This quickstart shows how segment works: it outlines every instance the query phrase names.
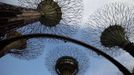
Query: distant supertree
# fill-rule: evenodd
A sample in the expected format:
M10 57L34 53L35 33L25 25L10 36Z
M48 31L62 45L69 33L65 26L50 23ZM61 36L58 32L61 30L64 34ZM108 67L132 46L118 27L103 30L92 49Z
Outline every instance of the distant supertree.
M54 46L56 47L49 49L51 50L47 52L45 59L45 64L50 72L54 75L58 75L57 74L61 75L64 74L62 75L67 75L64 73L68 73L69 70L69 73L68 75L73 75L71 74L70 73L78 73L75 75L84 75L84 74L89 67L90 63L89 61L90 61L88 56L89 56L85 51L80 49L79 46L77 46L73 44L63 44L65 45ZM62 73L62 74L58 74L61 73ZM70 64L71 63L73 64Z
M70 36L74 35L78 30L80 22L81 22L82 13L83 7L82 9L83 4L82 6L82 0L39 0L41 1L37 0L32 1L30 0L19 0L19 3L23 5L24 6L25 6L37 9L41 14L40 22L38 22L35 24L24 26L30 29L32 29L32 32L35 33L46 33L59 34L63 35ZM37 7L34 7L35 5ZM32 5L33 7L31 7Z
M134 47L133 40L134 42L133 34L134 28L133 23L133 12L132 7L127 4L128 3L118 2L112 2L99 9L90 16L87 25L87 31L85 28L83 33L84 37L82 38L88 42L93 43L91 44L96 45L96 47L100 48L106 52L110 52L110 54L118 55L121 53L121 50L124 50L128 52L133 56L134 56Z
M76 75L78 73L79 69L79 65L78 61L74 58L69 56L63 56L56 61L55 70L56 71L58 75L73 75L71 74Z
M134 75L134 69L133 67L132 75Z
M2 57L6 55L7 54L9 54L17 58L22 59L28 60L36 58L40 55L42 54L44 46L43 43L39 42L39 40L35 39L21 39L16 41L15 41L7 45L1 50L0 51L0 57ZM5 35L5 39L7 39L17 37L22 36L22 34L16 31L11 31Z

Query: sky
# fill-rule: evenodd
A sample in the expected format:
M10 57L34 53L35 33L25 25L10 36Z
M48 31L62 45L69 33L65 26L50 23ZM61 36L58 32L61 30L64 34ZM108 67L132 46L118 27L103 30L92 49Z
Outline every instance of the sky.
M45 64L46 60L45 59L47 51L50 47L54 47L56 45L52 45L48 43L44 49L44 51L43 55L41 55L38 59L30 60L31 61L22 60L15 58L9 55L7 55L1 58L0 61L0 75L52 75L47 69ZM109 61L104 58L99 56L95 56L89 55L90 57L89 56L90 62L90 66L86 72L85 71L85 75L122 75L120 71L112 64ZM110 0L83 0L84 2L84 11L83 15L84 15L82 24L80 25L83 26L85 25L83 24L87 21L88 17L89 16L86 16L91 14L99 8L105 4L109 3L110 2L112 1ZM130 70L131 70L131 67L134 66L134 58L133 58L127 53L123 53L123 54L117 57L114 57L122 63ZM15 5L17 4L17 0L0 0L0 2L10 3L11 4L15 4ZM126 1L124 0L111 0L114 1ZM131 1L132 1L133 0L129 0ZM133 2L129 2L131 3Z

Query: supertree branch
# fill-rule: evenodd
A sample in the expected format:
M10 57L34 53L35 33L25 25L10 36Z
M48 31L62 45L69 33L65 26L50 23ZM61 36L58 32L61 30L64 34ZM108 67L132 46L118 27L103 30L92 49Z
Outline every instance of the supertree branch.
M42 37L47 38L51 38L63 40L69 41L82 46L92 50L96 52L96 53L101 55L107 59L112 63L125 75L131 75L131 73L121 64L113 58L100 50L90 45L85 43L71 38L58 35L50 34L31 34L27 35L24 35L19 37L8 39L7 39L0 41L0 47L1 45L0 50L1 50L0 55L3 54L2 49L7 45L13 42L14 41L21 39L25 39L36 38Z
M38 5L41 1L44 1L42 0L18 0L18 1L20 5L21 6L25 7L32 8L36 9Z
M31 23L38 21L40 17L40 13L37 11L33 9L21 7L7 4L4 3L0 3L0 18L1 16L0 23L0 32L1 34L16 28L18 28L28 24Z

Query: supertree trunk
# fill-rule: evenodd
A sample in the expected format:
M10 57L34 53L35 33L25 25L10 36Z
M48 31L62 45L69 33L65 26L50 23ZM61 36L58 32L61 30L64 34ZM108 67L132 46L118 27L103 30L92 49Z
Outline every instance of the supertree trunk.
M133 67L132 75L134 75L134 69Z
M55 68L58 74L59 75L76 75L78 71L78 66L79 68L78 62L75 58L68 56L63 56L57 60Z
M0 18L1 16L0 21L0 33L1 35L4 34L9 31L13 29L21 27L30 23L32 23L38 21L40 17L40 13L37 11L33 9L21 7L7 4L3 3L0 3Z

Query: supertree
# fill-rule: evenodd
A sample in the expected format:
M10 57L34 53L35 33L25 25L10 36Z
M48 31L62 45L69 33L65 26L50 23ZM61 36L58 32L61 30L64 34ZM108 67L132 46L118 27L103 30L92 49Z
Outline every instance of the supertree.
M1 11L0 11L2 19L0 19L1 31L1 35L2 37L5 33L6 30L6 32L12 29L16 29L21 27L25 25L27 25L27 30L28 28L32 29L32 32L35 33L35 32L39 33L41 32L46 33L61 34L72 35L76 33L79 27L81 17L82 5L82 1L80 0L39 0L41 1L37 0L32 1L30 0L21 0L19 1L20 3L18 4L22 4L22 7L18 6L11 5L3 3L0 3L0 7ZM36 22L37 21L41 21L37 23L32 25L30 23ZM31 8L29 7L25 7L25 5L31 6ZM8 14L13 14L11 15L6 15ZM34 7L35 6L37 7Z
M55 69L58 75L72 75L72 74L76 75L79 70L79 68L78 61L72 57L68 56L64 56L60 58L56 61Z
M64 35L69 36L73 36L76 32L77 34L77 32L79 28L79 24L81 23L82 11L83 10L82 5L83 7L82 2L82 0L36 0L32 1L28 0L19 0L19 3L23 5L23 6L27 6L28 7L37 9L41 14L40 22L35 23L37 24L32 24L25 26L28 30L28 28L31 29L32 29L32 33L48 33ZM24 27L23 29L25 29Z
M0 52L0 57L2 57L6 55L6 54L10 54L10 55L20 59L23 59L28 60L37 58L38 56L42 54L44 46L43 43L39 42L39 40L35 39L21 39L16 41L15 41L5 46ZM22 34L16 31L10 31L10 32L6 34L4 39L8 39L16 37L22 36Z
M1 16L0 23L0 34L1 40L3 36L11 30L24 26L30 23L32 23L38 21L40 16L40 13L34 9L22 7L8 4L0 2L0 18Z
M134 75L134 69L133 67L132 75Z
M55 47L50 49L47 53L45 59L45 64L49 71L52 71L50 72L54 75L58 75L56 74L61 75L83 75L86 71L88 68L90 64L90 62L88 61L90 61L88 56L89 56L85 51L80 49L79 46L77 46L73 44L69 44L71 43L62 45L55 46Z
M83 33L83 40L84 40L89 43L89 42L96 46L96 47L100 48L106 52L107 52L113 55L113 56L118 55L120 55L121 52L126 51L133 56L134 56L134 52L133 37L133 29L134 31L133 24L133 11L132 6L127 4L128 3L120 2L114 2L107 4L103 7L97 10L97 11L90 15L87 25L87 27Z

